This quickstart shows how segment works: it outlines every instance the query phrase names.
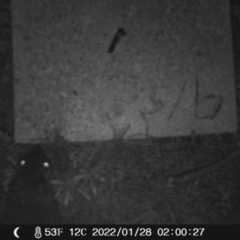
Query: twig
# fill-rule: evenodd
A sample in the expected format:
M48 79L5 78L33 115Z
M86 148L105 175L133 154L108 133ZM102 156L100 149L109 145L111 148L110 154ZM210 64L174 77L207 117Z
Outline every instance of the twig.
M237 150L229 156L221 160L207 165L203 167L202 167L182 173L171 176L167 181L171 183L176 182L189 180L190 178L197 177L215 170L228 163L240 156L240 149Z

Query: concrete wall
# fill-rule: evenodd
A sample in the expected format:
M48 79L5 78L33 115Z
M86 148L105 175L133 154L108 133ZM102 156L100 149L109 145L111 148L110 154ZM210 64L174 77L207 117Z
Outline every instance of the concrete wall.
M208 0L183 0L179 1L169 0L60 0L56 1L38 0L12 0L15 94L15 139L19 142L45 141L53 138L56 131L64 138L71 141L105 140L115 138L137 138L188 135L194 132L198 134L233 132L237 129L236 109L229 10L228 1Z

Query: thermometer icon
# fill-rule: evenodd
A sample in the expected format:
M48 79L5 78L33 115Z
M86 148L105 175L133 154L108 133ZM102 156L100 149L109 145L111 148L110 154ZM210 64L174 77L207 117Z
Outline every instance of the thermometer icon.
M40 227L36 227L34 236L36 236L34 237L38 239L42 237L41 228Z

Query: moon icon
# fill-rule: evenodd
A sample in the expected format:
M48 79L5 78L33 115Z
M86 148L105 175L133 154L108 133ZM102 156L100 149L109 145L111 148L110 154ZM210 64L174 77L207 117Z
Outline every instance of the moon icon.
M17 232L19 228L20 227L18 227L14 229L14 236L17 238L19 238L18 234L17 233Z

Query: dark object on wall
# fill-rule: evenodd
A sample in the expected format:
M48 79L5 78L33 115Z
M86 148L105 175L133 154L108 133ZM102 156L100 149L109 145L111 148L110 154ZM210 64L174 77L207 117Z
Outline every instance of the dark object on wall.
M108 52L111 53L113 52L115 48L121 37L126 35L126 31L122 28L119 28L114 36L114 37L109 48Z
M30 152L25 155L19 162L19 169L15 176L10 184L10 190L9 194L7 198L5 215L5 219L4 223L9 224L56 224L60 223L61 218L56 199L54 197L51 186L49 181L52 171L52 167L50 161L44 152L41 146L37 145L32 148Z

